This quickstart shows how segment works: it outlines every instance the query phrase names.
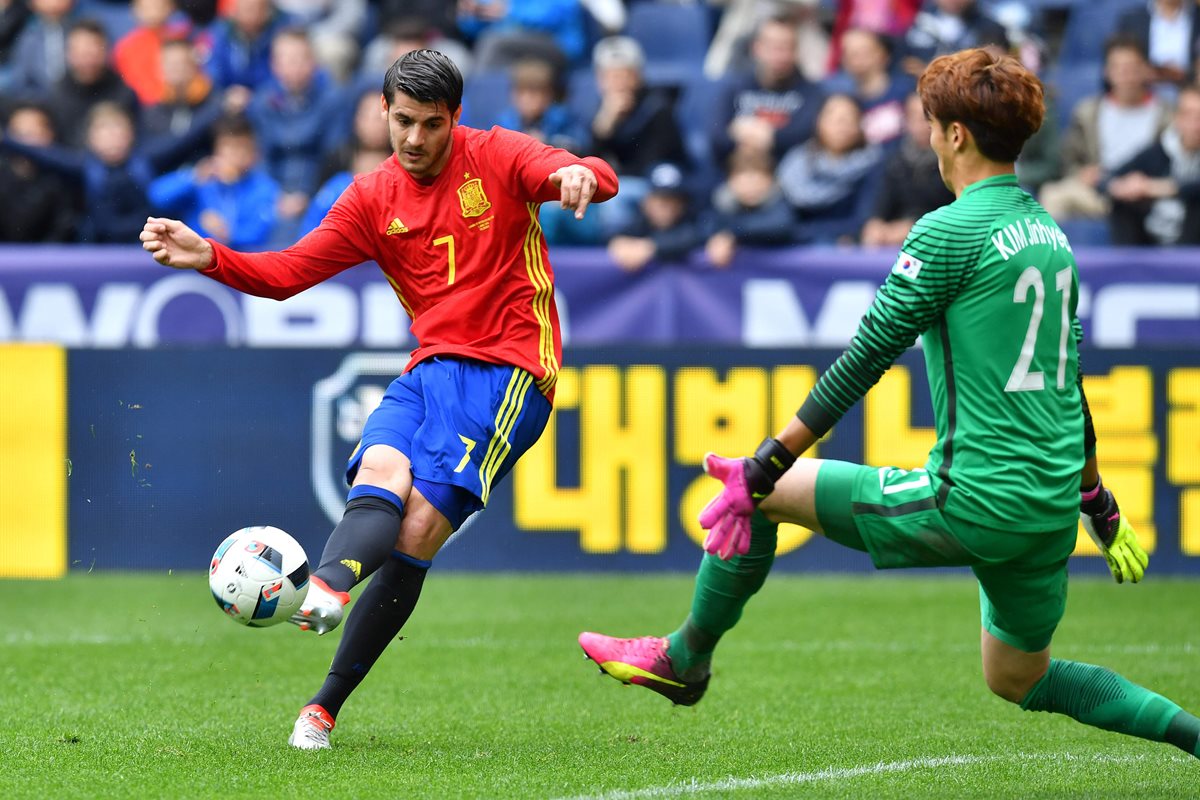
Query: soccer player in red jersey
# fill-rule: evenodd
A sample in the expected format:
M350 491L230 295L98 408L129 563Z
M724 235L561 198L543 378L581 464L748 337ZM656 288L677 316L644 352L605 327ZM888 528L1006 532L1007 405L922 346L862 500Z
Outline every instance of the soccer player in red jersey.
M418 345L403 375L394 381L369 419L346 469L351 488L344 516L331 534L294 624L323 634L340 624L350 588L378 571L355 605L323 686L302 710L288 743L302 749L326 749L337 712L411 615L433 556L468 516L486 505L490 492L541 433L548 418L561 356L561 341L546 245L538 221L539 204L556 200L582 218L590 202L602 202L617 194L617 179L610 165L597 158L581 158L503 128L484 131L458 126L463 79L451 60L432 50L418 50L397 59L385 76L381 103L395 155L373 172L355 178L316 230L281 252L246 254L201 237L177 219L149 218L139 239L160 264L199 272L247 294L284 299L364 261L378 263L410 317Z

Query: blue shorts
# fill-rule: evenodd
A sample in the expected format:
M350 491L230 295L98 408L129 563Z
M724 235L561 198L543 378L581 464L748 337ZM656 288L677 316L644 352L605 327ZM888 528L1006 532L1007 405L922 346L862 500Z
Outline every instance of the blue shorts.
M486 506L490 494L524 452L541 436L552 406L536 387L534 377L522 369L463 359L436 357L422 362L390 384L379 406L369 415L359 443L350 457L346 472L347 483L352 483L365 449L378 443L396 448L411 460L414 487L449 520L455 531L473 513Z

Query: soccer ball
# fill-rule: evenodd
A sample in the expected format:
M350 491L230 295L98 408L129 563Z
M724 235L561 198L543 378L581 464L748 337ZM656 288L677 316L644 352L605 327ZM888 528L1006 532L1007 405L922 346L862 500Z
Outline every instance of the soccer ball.
M299 610L307 594L309 583L309 567L307 557L301 545L283 530L268 526L252 526L238 530L226 538L215 551L210 566L210 588L218 606L235 622L252 627L267 627L285 621Z

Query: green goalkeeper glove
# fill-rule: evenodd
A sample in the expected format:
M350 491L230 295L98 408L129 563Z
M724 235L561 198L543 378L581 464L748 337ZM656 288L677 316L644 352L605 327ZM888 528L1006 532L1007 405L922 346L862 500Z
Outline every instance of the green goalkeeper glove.
M1116 582L1121 583L1127 580L1135 584L1141 580L1148 564L1148 557L1138 542L1135 531L1121 513L1114 495L1099 481L1095 488L1081 493L1081 519L1085 529L1104 556Z

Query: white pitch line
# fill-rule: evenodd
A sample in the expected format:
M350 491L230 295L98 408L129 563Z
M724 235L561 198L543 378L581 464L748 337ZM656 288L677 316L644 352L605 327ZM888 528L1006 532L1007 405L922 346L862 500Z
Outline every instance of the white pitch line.
M1006 756L957 755L921 758L852 767L829 768L808 772L797 772L746 778L731 777L719 780L702 782L695 779L660 786L629 790L616 790L593 795L579 795L563 800L642 800L648 798L664 798L713 792L747 790L847 779L870 775L907 772L922 769L934 769L1001 761L1087 760L1103 763L1120 763L1143 760L1144 756L1117 757L1098 754L1090 756L1064 753L1060 754L1017 754ZM1191 761L1185 758L1171 758L1177 761Z

